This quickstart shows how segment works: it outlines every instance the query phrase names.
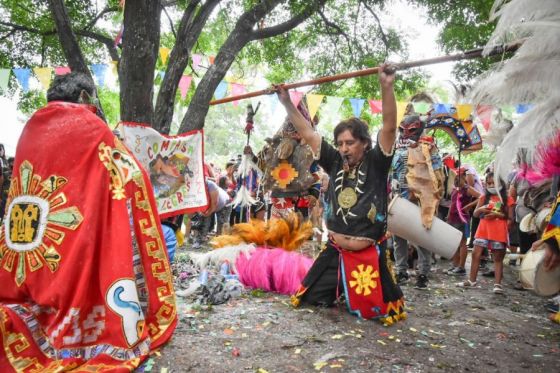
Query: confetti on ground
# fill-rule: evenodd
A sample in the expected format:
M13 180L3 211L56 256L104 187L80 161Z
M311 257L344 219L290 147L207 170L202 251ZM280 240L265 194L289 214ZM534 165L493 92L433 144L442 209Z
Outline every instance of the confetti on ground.
M160 373L168 373L168 368L165 367L160 369Z
M416 329L412 327L410 327L409 330L413 332L417 332L417 329Z
M256 372L257 373L269 373L268 371L262 368L258 368Z
M298 348L293 352L296 354L300 354L301 353L301 349L299 348Z
M387 344L383 341L378 339L377 342L382 345L386 345Z
M342 339L343 337L344 336L340 334L336 334L336 335L331 336L331 339Z
M234 330L230 328L226 328L225 330L224 328L224 334L229 335L230 335L234 334Z
M319 371L320 370L327 365L329 364L326 362L322 362L322 361L320 362L315 362L314 365L315 370Z

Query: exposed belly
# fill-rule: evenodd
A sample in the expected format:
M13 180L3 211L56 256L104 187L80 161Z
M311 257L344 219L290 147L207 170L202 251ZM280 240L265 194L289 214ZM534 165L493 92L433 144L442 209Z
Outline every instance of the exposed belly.
M373 240L361 239L356 239L349 236L334 232L330 232L330 234L338 246L339 246L343 249L350 251L359 251L371 246L373 244Z

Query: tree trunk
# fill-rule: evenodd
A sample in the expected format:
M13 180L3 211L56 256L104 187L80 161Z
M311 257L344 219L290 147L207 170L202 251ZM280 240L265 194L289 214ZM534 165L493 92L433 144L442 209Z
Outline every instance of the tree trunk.
M161 9L159 1L149 0L135 0L125 2L124 17L124 29L122 39L122 54L119 66L120 92L120 104L121 120L148 124L153 125L153 86L155 67L159 50Z
M63 0L49 0L50 9L56 25L58 35L62 48L64 54L72 71L86 73L91 79L92 77L86 62L71 26L67 11Z
M220 0L208 0L200 9L198 13L196 8L198 3L194 2L186 9L181 21L175 45L170 55L167 69L158 94L154 116L154 120L153 127L160 132L168 135L173 117L175 99L179 82L188 63L189 59L189 53L198 39L203 28L208 18Z

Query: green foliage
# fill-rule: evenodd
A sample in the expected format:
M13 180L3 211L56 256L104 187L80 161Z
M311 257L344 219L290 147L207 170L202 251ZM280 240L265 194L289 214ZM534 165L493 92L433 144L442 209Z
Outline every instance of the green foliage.
M445 52L449 53L468 50L484 46L487 42L495 27L496 23L489 20L491 10L494 0L456 0L452 1L430 0L409 0L410 3L420 4L428 8L428 16L432 23L444 25L439 37L439 43L443 48ZM455 67L454 72L458 79L464 81L468 81L488 69L492 63L492 59L479 59L475 60L462 62Z
M119 122L120 118L120 101L118 92L112 91L106 88L102 88L97 90L98 96L103 110L107 121L111 126L115 126Z

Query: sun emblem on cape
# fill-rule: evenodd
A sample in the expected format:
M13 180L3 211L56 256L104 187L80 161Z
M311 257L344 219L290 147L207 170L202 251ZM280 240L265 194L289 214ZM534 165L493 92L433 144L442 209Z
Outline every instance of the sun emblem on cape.
M0 267L8 272L12 272L15 266L15 281L18 287L26 280L27 270L33 272L46 265L52 273L58 269L61 257L56 249L63 241L66 234L63 230L76 230L83 220L81 213L76 207L64 207L67 203L67 197L59 190L69 181L62 176L52 175L43 180L41 176L34 174L32 163L23 160L19 169L19 176L13 178L9 191L5 219L0 230Z
M278 166L271 171L271 175L281 188L286 188L288 184L289 184L298 176L298 172L294 169L292 165L285 161L281 161Z
M355 288L355 292L359 295L363 294L365 296L371 294L371 289L375 289L378 285L376 279L379 278L379 273L377 270L373 271L373 267L369 265L364 269L364 265L360 263L357 267L357 270L353 270L350 275L356 280L350 280L349 283L351 288Z

